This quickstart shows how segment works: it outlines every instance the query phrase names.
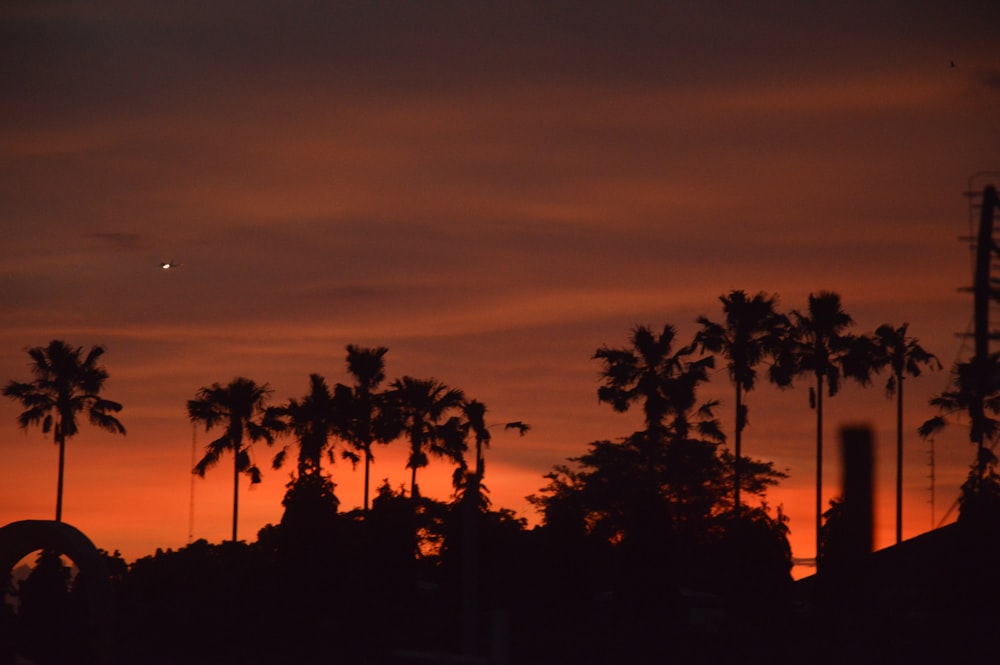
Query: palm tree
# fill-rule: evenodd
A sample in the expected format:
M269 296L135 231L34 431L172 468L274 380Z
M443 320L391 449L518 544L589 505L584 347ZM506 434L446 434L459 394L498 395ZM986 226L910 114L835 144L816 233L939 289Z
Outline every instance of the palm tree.
M364 497L363 504L364 514L369 512L370 467L373 460L372 445L376 442L387 442L397 435L384 408L384 395L376 391L385 379L385 355L389 350L385 347L366 348L348 344L346 360L348 371L354 379L354 385L350 387L338 384L336 388L336 397L344 412L343 435L354 448L362 452L364 456ZM356 461L357 456L349 455Z
M298 473L300 477L321 473L321 465L324 452L332 459L330 452L330 437L338 433L337 411L334 398L324 378L317 374L310 374L310 392L300 400L292 398L283 406L275 408L271 413L281 420L280 427L291 431L295 437L299 448L298 463ZM287 455L287 446L274 457L273 468L277 469L281 467Z
M461 408L464 421L461 426L463 433L467 432L474 435L476 444L476 464L474 472L464 479L464 491L466 495L471 490L477 497L481 491L483 478L485 470L485 463L482 450L489 447L492 437L489 426L485 423L486 405L476 400L463 402ZM504 424L504 430L517 429L522 437L530 429L530 425L519 421L513 421ZM479 500L481 504L485 504L480 495Z
M979 493L997 459L992 449L1000 439L1000 388L995 377L1000 377L1000 354L995 353L984 357L975 356L968 361L955 363L952 368L949 388L931 399L930 404L938 409L939 413L923 423L918 430L921 437L930 438L947 426L947 416L965 413L969 420L969 440L977 445L976 460L972 467L968 481L963 486L963 495ZM992 377L986 381L983 377Z
M475 474L480 481L484 471L483 448L488 447L491 440L491 434L485 422L486 406L477 400L463 402L462 411L465 418L468 430L474 434L476 443L476 465Z
M60 522L62 517L65 447L67 439L78 433L77 415L85 412L91 424L113 433L125 434L125 428L113 414L121 411L122 404L102 398L100 394L108 375L104 367L98 365L98 361L105 352L105 347L96 344L84 357L82 347L72 347L62 340L53 340L45 347L33 347L26 350L32 360L31 369L34 379L29 382L10 381L3 389L3 395L20 402L25 409L18 417L18 424L23 429L40 424L44 435L53 432L54 441L59 448L56 514L55 521Z
M751 391L755 387L757 375L756 368L766 357L776 355L788 324L787 319L776 312L777 298L760 292L751 297L741 290L734 290L727 296L720 296L726 323L716 323L703 316L697 318L701 328L696 338L702 349L721 354L729 360L728 369L730 377L735 385L734 494L734 512L738 514L740 509L740 475L742 460L742 432L748 422L747 417L748 410L743 401L743 393Z
M463 440L470 432L476 439L476 464L474 472L468 473L461 465L455 476L456 497L462 508L462 612L463 622L462 626L463 642L466 653L474 653L476 645L476 624L478 613L479 585L479 533L482 514L488 511L489 503L483 482L484 468L483 449L489 446L491 439L490 427L485 423L486 405L477 400L463 401L461 406L462 418L459 422L459 435ZM522 437L530 427L521 422L505 423L505 429L518 429Z
M690 424L686 418L696 402L696 386L708 380L707 370L714 366L714 357L708 356L695 360L688 359L697 347L694 343L672 352L677 330L668 324L658 336L648 327L640 325L632 329L627 348L613 349L603 345L596 351L592 359L602 360L602 384L598 390L598 401L611 404L617 412L626 412L634 402L641 402L649 440L661 439L666 432L666 419L673 415L671 425L679 437L685 437Z
M888 366L892 370L886 384L886 394L888 398L896 397L896 543L902 542L902 497L903 419L903 381L906 376L917 377L921 375L921 366L941 369L941 364L937 357L920 346L917 339L907 336L908 323L896 327L884 323L879 327L870 341L873 345L874 359L872 366L877 372Z
M272 391L267 384L259 384L245 377L237 377L224 387L218 383L199 389L195 399L189 400L187 404L188 416L192 423L204 423L207 432L217 425L223 425L224 431L220 437L207 444L205 454L192 471L203 478L206 470L218 462L224 452L232 452L234 457L233 476L234 483L232 537L234 543L237 539L239 473L245 473L251 478L251 484L259 484L261 476L259 469L250 459L249 450L252 443L263 440L271 446L278 425L270 420L266 403ZM250 444L244 445L245 439L249 440Z
M462 391L450 388L434 379L423 380L405 376L392 382L392 400L400 419L400 423L410 442L410 452L406 467L411 469L411 497L416 498L419 492L416 482L417 469L428 465L428 452L463 464L464 442L458 437L449 435L455 428L441 421L449 411L460 409L464 398Z
M844 332L855 322L842 308L839 294L831 292L821 292L817 295L809 294L808 310L804 313L794 309L790 315L792 326L789 337L772 377L778 376L778 383L783 383L792 374L812 374L815 378L815 390L810 389L810 400L816 411L816 452L817 458L816 485L816 549L818 558L822 517L823 431L822 427L824 383L829 397L836 395L841 385L843 360L854 340Z

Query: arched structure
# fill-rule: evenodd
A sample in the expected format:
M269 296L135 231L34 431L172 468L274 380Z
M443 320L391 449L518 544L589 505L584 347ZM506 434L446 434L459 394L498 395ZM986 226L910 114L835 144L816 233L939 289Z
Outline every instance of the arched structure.
M88 610L87 623L89 642L98 662L110 662L113 642L114 605L109 575L105 563L96 547L81 531L66 523L46 520L25 520L10 523L0 528L0 571L6 576L19 561L32 552L40 550L53 550L71 559L85 578Z

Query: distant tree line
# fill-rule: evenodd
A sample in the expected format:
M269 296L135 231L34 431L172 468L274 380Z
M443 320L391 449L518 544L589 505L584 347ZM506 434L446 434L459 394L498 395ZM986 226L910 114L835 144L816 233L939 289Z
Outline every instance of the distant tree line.
M778 312L776 296L733 291L720 297L723 319L698 318L697 334L685 343L673 327L635 326L624 347L600 346L592 357L602 365L598 399L618 411L641 408L643 428L614 441L600 440L546 475L547 484L529 499L543 519L534 529L508 509L493 509L486 489L484 452L492 440L485 405L434 379L401 378L386 383L384 347L347 346L348 384L329 385L321 375L310 374L308 394L273 406L270 387L242 376L200 389L187 405L189 418L218 433L193 471L201 475L230 454L234 484L232 541L214 546L201 540L179 550L160 550L129 565L114 556L123 648L129 662L314 662L349 661L421 662L419 652L491 654L496 662L694 662L741 652L766 663L787 660L786 646L767 639L768 621L795 623L787 517L767 503L767 491L786 477L773 463L744 455L744 432L750 421L747 399L762 371L777 387L790 387L798 376L809 379L810 406L816 410L817 494L820 498L824 396L836 396L845 378L867 385L881 370L888 370L887 394L897 397L897 444L902 450L904 379L940 365L902 326L882 325L872 335L850 335L851 320L834 292L810 295L807 309ZM97 426L125 433L113 416L122 406L98 396L106 373L91 355L58 341L32 351L34 382L9 382L3 393L25 405L18 424L53 431L60 446L76 432L75 415L86 412ZM293 454L296 464L284 497L282 521L262 528L253 544L238 541L237 526L240 475L258 483L262 472L251 462L251 445L283 443L271 465L279 469ZM409 490L382 483L369 503L370 468L377 447L400 439L408 444ZM720 404L698 398L719 356L724 359L735 390L733 451L716 416ZM325 464L335 458L335 442L342 457L365 467L362 507L343 513ZM445 502L421 495L416 475L433 456L453 464L453 495ZM961 411L961 384L931 402L948 413ZM978 467L970 490L989 486ZM502 425L525 434L529 425L513 420ZM88 364L101 380L78 380ZM999 396L987 405L994 415L1000 410ZM67 354L77 365L50 362ZM944 425L944 414L921 432Z

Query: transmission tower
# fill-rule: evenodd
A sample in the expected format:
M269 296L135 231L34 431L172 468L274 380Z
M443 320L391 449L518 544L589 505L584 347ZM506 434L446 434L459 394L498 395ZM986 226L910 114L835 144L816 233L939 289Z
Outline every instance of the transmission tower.
M990 318L990 303L1000 303L1000 278L990 276L996 270L1000 270L1000 247L994 226L994 213L1000 206L996 186L988 181L1000 176L1000 171L982 171L970 176L965 194L969 202L969 234L961 239L969 242L973 279L973 286L961 290L973 292L973 317L971 337L974 341L973 357L968 363L972 370L971 401L968 407L972 440L977 444L977 479L983 479L985 472L985 431L982 425L985 419L985 399L997 386L999 378L991 371L990 352L990 341L1000 339L1000 333L992 324ZM930 495L932 526L934 521L935 475L934 438L930 442ZM957 499L941 519L942 525L959 503ZM963 337L971 336L967 333Z
M998 206L997 189L992 183L984 186L981 195L977 196L973 186L973 179L993 174L982 173L970 178L970 216L978 206L980 220L976 240L976 258L973 289L974 299L974 354L971 362L974 369L974 396L969 410L974 439L977 446L977 467L980 480L985 474L985 430L980 424L985 418L985 397L991 392L996 380L992 373L990 365L990 340L1000 339L1000 334L992 328L990 320L990 303L1000 301L1000 279L991 276L1000 248L994 233L994 211Z

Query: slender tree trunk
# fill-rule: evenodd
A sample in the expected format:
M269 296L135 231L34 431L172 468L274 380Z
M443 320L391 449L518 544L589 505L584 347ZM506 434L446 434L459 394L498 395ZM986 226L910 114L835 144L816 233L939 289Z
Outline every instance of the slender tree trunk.
M741 441L744 422L742 403L742 387L738 379L736 382L736 411L735 444L734 481L734 514L738 517L740 513L741 467L742 462Z
M417 468L415 464L412 469L411 476L411 498L415 499L417 495L416 476Z
M365 463L364 486L364 496L363 511L366 516L369 511L369 489L370 467L371 458L370 451L370 443L365 448Z
M482 479L483 469L482 446L482 439L477 435L476 442L476 469L477 481L481 483Z
M478 473L472 480L463 501L462 510L464 533L463 537L462 582L462 633L463 653L469 656L476 656L479 651L479 528L480 515L478 508L478 499L480 490Z
M64 479L65 445L65 436L62 434L60 426L60 431L57 435L59 451L57 485L57 500L55 522L62 522L63 485Z
M817 573L819 570L822 517L822 493L823 471L823 434L822 430L823 400L823 378L821 374L817 374L817 383L816 406L817 413L816 436L817 459L816 496L816 557Z
M234 452L234 485L233 512L232 535L232 540L235 544L237 540L238 508L239 467L239 451L237 448Z
M358 390L360 394L361 407L363 407L363 427L361 433L361 437L364 443L365 463L364 490L363 515L367 516L369 511L371 448L374 439L372 423L372 412L371 395L368 389L359 384Z
M897 395L897 420L896 427L897 431L896 452L896 544L902 543L902 492L903 474L902 470L903 464L903 377L901 373L897 373L896 377Z

